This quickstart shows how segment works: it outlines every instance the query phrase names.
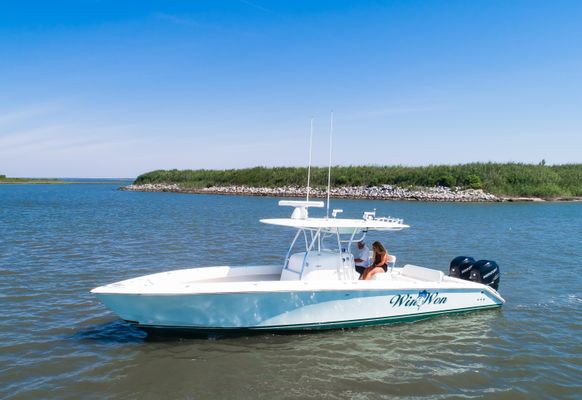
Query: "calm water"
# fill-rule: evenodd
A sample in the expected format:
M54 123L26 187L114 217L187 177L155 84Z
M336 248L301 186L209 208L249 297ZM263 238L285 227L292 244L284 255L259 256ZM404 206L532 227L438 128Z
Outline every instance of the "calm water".
M286 215L291 210L278 208L274 198L183 195L164 193L131 193L118 191L116 185L0 185L0 398L243 398L445 398L582 398L582 204L432 204L362 201L335 201L332 206L346 210L345 216L360 216L362 211L377 208L379 215L401 216L413 227L405 232L376 235L368 238L382 240L401 263L414 263L447 270L450 259L460 254L496 260L502 268L500 291L507 301L502 310L439 318L417 323L299 335L261 335L249 337L163 340L150 337L119 320L87 292L91 287L156 271L207 265L281 262L292 232L259 224L258 218Z

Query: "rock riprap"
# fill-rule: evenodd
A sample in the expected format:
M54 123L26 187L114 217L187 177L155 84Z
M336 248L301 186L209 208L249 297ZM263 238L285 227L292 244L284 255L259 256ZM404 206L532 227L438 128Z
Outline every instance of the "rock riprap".
M364 186L338 187L331 189L331 196L335 198L356 199L399 200L445 202L497 202L503 199L479 189L470 189L439 187L402 188L390 185L368 187ZM175 184L155 183L151 184L132 185L121 187L121 190L149 192L165 192L211 194L242 195L284 197L306 197L306 187L287 186L277 188L236 186L216 186L205 188L185 188ZM309 197L316 198L326 198L326 190L311 188Z

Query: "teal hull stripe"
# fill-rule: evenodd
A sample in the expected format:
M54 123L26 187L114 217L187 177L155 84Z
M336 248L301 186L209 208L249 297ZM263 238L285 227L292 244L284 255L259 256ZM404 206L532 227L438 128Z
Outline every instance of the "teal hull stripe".
M146 329L158 329L169 330L192 331L223 332L250 331L290 331L315 330L354 328L359 327L394 323L411 322L434 317L447 314L458 314L481 310L500 308L501 304L485 306L472 307L440 311L409 314L377 318L327 322L287 325L260 326L254 327L209 327L191 326L193 327L177 326L149 325L136 324L138 327Z

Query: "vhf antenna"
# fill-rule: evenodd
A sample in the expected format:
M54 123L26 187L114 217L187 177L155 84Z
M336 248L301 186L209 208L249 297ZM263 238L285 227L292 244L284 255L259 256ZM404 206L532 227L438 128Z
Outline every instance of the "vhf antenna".
M327 196L327 203L326 218L329 218L330 198L331 173L332 151L332 147L333 125L333 109L331 112L330 126L329 147L329 158L328 175Z
M309 152L308 172L307 185L307 192L306 201L309 201L310 187L310 172L312 160L312 145L313 133L314 119L315 118L311 117L310 126L310 131Z

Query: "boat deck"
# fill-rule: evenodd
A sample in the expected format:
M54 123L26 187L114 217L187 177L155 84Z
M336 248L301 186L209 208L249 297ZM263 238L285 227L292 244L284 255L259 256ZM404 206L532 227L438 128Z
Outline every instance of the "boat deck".
M352 290L356 288L369 289L428 288L440 289L451 288L458 289L462 288L471 289L479 288L483 286L473 282L445 276L441 271L411 265L407 265L401 268L395 268L387 273L377 274L373 280L361 281L357 279L358 274L354 274L354 279L342 280L281 280L281 266L268 266L234 267L225 266L187 269L159 273L114 283L94 289L94 293L143 293L160 294L172 292L177 293L209 293L216 290L221 292L238 291L287 290L341 290L349 288Z

